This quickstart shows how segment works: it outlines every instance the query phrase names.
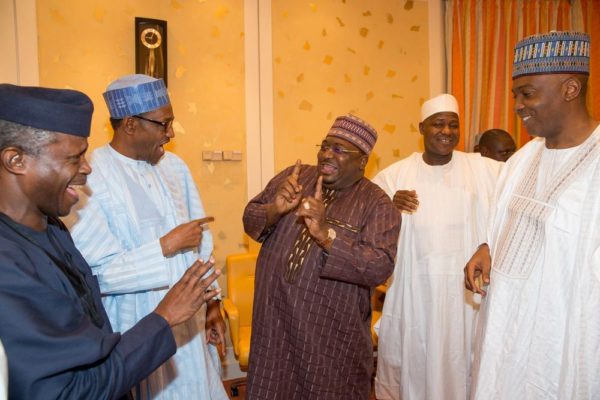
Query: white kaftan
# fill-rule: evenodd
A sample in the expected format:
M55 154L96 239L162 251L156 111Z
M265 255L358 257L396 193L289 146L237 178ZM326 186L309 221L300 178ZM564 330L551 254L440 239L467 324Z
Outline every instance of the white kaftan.
M6 356L2 343L0 341L0 400L4 400L7 398L8 388L8 372Z
M123 332L154 310L167 291L199 257L206 261L212 253L213 244L210 232L205 230L200 248L179 253L171 257L163 257L159 239L180 224L206 216L196 187L185 163L168 151L155 167L144 161L133 160L115 151L109 144L94 151L91 159L92 173L78 203L67 220L77 247L90 265L99 282L104 304L114 330ZM205 327L206 312L204 306L191 320L174 328L173 332L178 346L176 354L133 390L134 396L138 399L227 399L219 374L220 367L214 346L206 344Z
M485 400L540 399L600 399L600 126L587 141L575 148L559 150L546 149L544 140L540 138L531 141L510 159L498 182L497 201L492 214L489 240L492 258L491 283L480 314L473 372L472 398Z
M433 166L424 163L421 153L415 153L383 170L373 179L392 199L397 190L416 190L420 206L414 214L403 213L403 217L393 280L385 298L379 332L377 374L375 384L377 399L400 399L407 400L430 399L466 399L469 391L472 342L475 315L479 307L479 298L464 289L463 268L475 249L485 239L487 215L501 163L478 155L454 151L451 161L445 165Z

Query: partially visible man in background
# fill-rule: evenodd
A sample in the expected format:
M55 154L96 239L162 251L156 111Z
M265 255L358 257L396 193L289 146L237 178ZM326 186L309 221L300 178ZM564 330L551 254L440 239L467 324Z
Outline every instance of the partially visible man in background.
M507 132L501 129L489 129L481 134L478 146L478 150L481 155L485 157L491 158L497 161L505 162L516 152L516 145L511 135Z

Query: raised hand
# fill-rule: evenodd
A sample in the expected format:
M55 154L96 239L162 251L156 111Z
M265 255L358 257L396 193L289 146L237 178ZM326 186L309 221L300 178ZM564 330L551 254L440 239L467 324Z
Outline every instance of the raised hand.
M221 273L221 270L216 270L202 280L204 276L214 264L214 259L211 258L210 262L204 263L198 260L191 266L177 283L167 292L165 296L158 305L154 312L160 315L168 322L171 327L175 326L188 320L196 313L201 306L220 292L220 288L214 289L209 289L211 285Z
M465 287L475 293L478 293L484 296L488 293L481 287L490 283L491 258L488 245L486 244L482 244L473 255L464 268L465 282Z
M416 211L419 204L418 197L415 190L407 191L409 190L398 190L395 194L393 198L393 204L398 210L407 212L412 213Z
M298 179L301 167L301 160L298 159L290 175L278 188L273 201L267 207L267 225L270 225L274 223L285 214L297 207L300 202L301 198L302 185L298 184Z
M325 207L322 201L322 185L323 177L319 176L316 183L314 197L309 196L304 198L301 203L296 212L299 217L303 217L308 230L311 235L319 244L326 242L328 235L328 226L325 220Z
M302 186L298 184L298 179L301 166L301 160L298 159L291 174L280 186L277 191L274 202L277 213L284 214L298 206L301 198L300 194L302 190Z
M164 256L167 257L171 256L180 251L198 247L201 243L202 238L202 234L207 224L214 221L214 217L204 217L206 218L197 219L180 225L176 227L160 239L161 248Z

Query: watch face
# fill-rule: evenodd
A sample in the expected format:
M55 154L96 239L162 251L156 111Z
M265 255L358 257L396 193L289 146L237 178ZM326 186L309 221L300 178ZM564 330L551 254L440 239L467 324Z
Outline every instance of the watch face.
M162 42L162 35L157 29L153 28L147 28L142 31L140 35L140 39L143 45L150 49L154 49L160 46Z
M337 235L335 230L333 228L329 228L328 231L328 239L333 240L335 240Z

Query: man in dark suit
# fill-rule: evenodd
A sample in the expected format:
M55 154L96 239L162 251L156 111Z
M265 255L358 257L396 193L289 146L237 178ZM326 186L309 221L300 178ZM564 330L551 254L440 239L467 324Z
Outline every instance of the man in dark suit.
M174 354L176 347L171 328L187 320L209 299L215 296L219 290L206 290L220 272L201 279L213 264L195 262L182 278L169 292L154 311L128 331L114 334L100 300L99 287L88 265L74 245L70 235L58 217L66 215L78 200L76 187L84 184L91 169L85 157L93 107L91 100L83 92L0 84L0 234L0 337L7 353L9 377L9 399L116 398L127 397L130 388Z

